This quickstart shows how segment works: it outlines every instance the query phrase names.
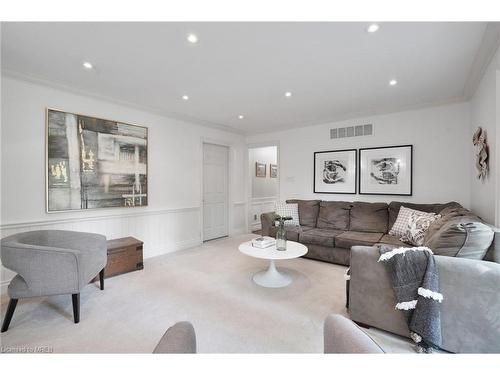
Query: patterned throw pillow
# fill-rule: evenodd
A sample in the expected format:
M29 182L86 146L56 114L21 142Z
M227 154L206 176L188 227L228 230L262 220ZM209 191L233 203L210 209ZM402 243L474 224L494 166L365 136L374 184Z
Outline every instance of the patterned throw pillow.
M406 232L410 218L411 212L415 212L422 215L426 215L429 213L408 208L404 206L401 206L396 220L389 232L390 235L394 236L399 238L403 236Z
M424 237L430 226L432 222L433 222L442 216L434 213L426 213L422 214L417 211L410 214L409 220L407 224L407 228L405 232L400 239L401 241L409 243L416 246L422 246L424 242Z
M275 204L275 213L278 215L283 217L288 216L292 217L292 220L288 220L284 222L284 226L298 226L301 224L299 223L298 204L296 203L291 204L287 203L281 202ZM275 226L279 225L279 221L275 221Z

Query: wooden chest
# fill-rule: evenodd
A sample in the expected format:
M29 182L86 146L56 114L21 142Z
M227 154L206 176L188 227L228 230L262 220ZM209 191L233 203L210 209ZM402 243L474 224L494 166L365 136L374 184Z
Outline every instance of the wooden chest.
M117 239L109 240L107 242L107 250L108 258L104 273L105 278L137 270L143 269L143 242L132 237L126 237Z

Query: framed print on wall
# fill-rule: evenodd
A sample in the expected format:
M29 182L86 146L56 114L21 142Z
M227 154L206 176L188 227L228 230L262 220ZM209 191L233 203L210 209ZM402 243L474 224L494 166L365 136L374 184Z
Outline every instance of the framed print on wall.
M266 165L267 164L263 163L256 162L256 177L266 177Z
M275 164L270 164L270 178L277 178L278 174L278 166Z
M364 148L359 150L359 169L360 173L359 184L359 193L373 195L397 195L412 196L412 167L413 145L398 146L369 148Z
M330 151L314 152L314 174L313 189L314 193L341 194L356 194L357 170L357 153L356 149L349 149L347 150Z
M46 118L46 206L47 212L119 207L148 206L148 128L134 125L51 109L47 109Z

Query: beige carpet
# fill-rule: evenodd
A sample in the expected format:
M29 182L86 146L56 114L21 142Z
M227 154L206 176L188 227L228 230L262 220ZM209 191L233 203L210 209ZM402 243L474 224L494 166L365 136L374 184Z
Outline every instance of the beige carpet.
M61 296L20 300L8 332L1 334L2 347L50 347L55 352L151 352L167 328L177 321L188 320L194 324L197 335L199 352L237 353L320 353L323 349L322 325L325 317L334 312L346 315L344 274L346 267L305 259L296 259L276 263L293 274L294 282L286 288L270 289L255 285L250 278L254 273L266 267L268 262L243 255L237 250L238 244L256 235L245 235L209 242L199 247L146 260L144 270L106 279L105 290L101 292L96 284L85 288L81 296L81 322L75 325L72 320L71 296ZM371 328L371 335L389 350L412 351L411 346L404 341ZM8 300L5 295L2 299L2 318L5 312Z

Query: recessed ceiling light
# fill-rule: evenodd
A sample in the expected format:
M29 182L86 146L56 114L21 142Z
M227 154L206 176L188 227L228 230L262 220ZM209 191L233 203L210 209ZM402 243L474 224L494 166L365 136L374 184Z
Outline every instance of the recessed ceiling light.
M186 101L189 100L189 96L188 95L184 95L183 94L182 99Z
M90 70L91 68L92 70L93 66L90 62L85 61L87 62L83 62L83 67Z
M373 33L379 30L379 25L375 23L374 23L370 25L369 25L367 29L367 32L372 33Z
M187 37L187 39L190 43L194 43L193 44L198 42L198 38L197 35L193 34L189 34Z
M239 115L238 118L240 119L244 119L244 115Z
M285 92L285 97L291 97L292 95L292 93L290 92Z
M393 86L397 85L398 81L395 79L393 79L389 81L389 85Z

